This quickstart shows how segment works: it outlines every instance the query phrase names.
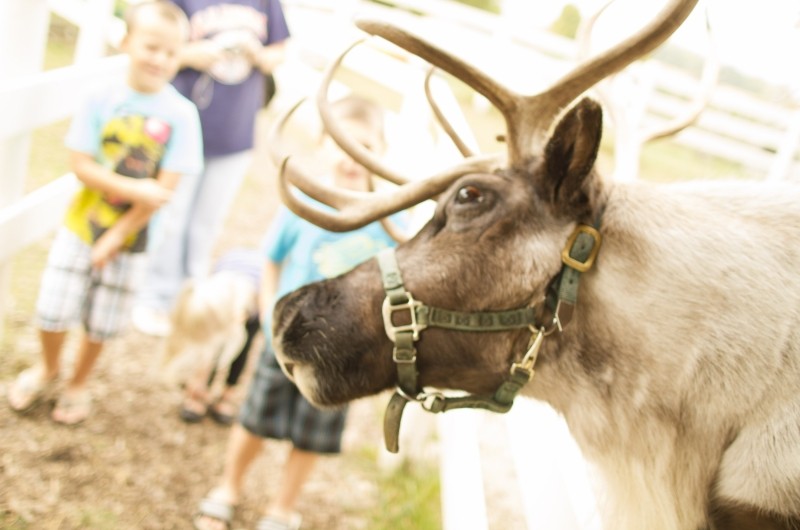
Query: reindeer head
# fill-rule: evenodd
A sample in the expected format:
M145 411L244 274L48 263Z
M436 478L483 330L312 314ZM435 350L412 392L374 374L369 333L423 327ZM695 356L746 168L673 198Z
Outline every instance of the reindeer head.
M601 136L602 118L600 106L585 98L564 112L564 108L601 79L617 71L663 42L689 14L697 0L673 0L648 27L615 47L581 65L540 95L519 96L479 71L401 29L377 22L360 22L358 27L395 43L464 81L494 104L505 117L507 157L474 155L449 131L466 158L462 164L424 180L411 180L396 174L344 135L329 115L327 89L339 59L328 72L317 99L322 119L333 140L374 173L402 185L386 192L358 195L324 188L284 161L281 182L283 200L297 213L326 228L341 231L353 229L438 195L438 205L432 219L411 239L398 247L395 256L407 291L427 305L463 313L492 312L531 307L532 325L486 333L429 327L414 342L419 385L462 390L478 394L492 393L507 379L509 367L525 354L532 333L552 317L543 303L549 288L562 269L562 249L578 223L591 224L603 211L606 191L602 180L593 169ZM274 311L274 341L279 361L309 399L319 405L335 405L396 386L398 379L392 348L382 316L385 280L376 260L369 260L345 275L301 288L279 300ZM337 210L333 213L311 210L290 193L289 183Z

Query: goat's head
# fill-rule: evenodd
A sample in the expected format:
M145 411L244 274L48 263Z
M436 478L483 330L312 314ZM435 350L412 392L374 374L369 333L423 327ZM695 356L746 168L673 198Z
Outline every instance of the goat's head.
M394 173L340 132L328 109L327 92L335 65L330 69L317 99L323 123L336 142L375 174L401 184L397 189L358 197L323 188L284 161L281 179L283 199L295 212L328 229L342 231L359 227L439 194L438 206L431 220L412 239L399 246L395 255L407 290L426 305L462 312L491 312L534 307L535 331L553 316L543 303L549 288L562 269L562 250L577 224L591 224L601 214L606 196L603 182L593 169L601 135L601 109L586 97L563 113L563 109L599 80L615 72L662 43L690 13L697 0L672 0L652 24L622 43L578 67L547 90L534 96L519 96L477 70L403 30L378 22L361 22L359 27L393 42L466 82L493 103L505 117L507 157L473 155L450 133L467 158L458 167L423 180L410 180ZM396 386L399 378L381 312L385 294L378 262L371 259L343 276L306 286L282 298L275 307L274 340L279 360L308 398L318 405L335 405ZM478 394L491 394L507 379L510 366L525 354L532 332L525 326L488 333L431 328L418 335L416 366L419 386L456 389ZM337 209L334 213L310 210L290 193L289 183Z

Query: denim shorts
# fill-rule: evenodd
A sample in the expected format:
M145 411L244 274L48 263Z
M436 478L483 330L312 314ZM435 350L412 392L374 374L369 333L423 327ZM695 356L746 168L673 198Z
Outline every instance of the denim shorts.
M127 326L135 290L141 282L145 268L145 255L141 253L120 252L101 269L91 267L91 247L68 229L62 227L55 237L41 281L36 308L38 326L44 331L57 332L67 331L80 322L84 327L90 340L97 342L102 342L116 336Z
M282 372L267 337L248 391L247 397L240 414L240 422L244 428L256 435L266 438L291 440L292 444L298 449L321 454L337 454L341 452L341 441L346 418L347 407L321 410L315 407L304 398L297 388Z

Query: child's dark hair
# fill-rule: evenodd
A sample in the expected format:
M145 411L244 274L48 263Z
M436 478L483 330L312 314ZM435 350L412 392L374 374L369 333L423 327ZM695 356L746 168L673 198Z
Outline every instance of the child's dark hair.
M132 32L135 28L140 14L143 10L152 9L160 17L164 19L177 24L188 34L189 23L185 13L176 5L171 2L164 0L148 0L131 4L125 11L124 18L127 33Z
M350 94L331 103L331 109L338 119L349 120L356 121L362 123L371 130L382 143L385 143L384 132L384 113L382 108L372 100L357 94Z

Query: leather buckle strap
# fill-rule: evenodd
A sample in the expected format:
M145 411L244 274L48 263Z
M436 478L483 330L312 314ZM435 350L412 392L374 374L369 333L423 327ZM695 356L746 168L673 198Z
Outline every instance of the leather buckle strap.
M599 251L602 239L601 235L594 227L583 224L578 224L566 243L561 255L563 264L582 273L588 271L592 266Z

